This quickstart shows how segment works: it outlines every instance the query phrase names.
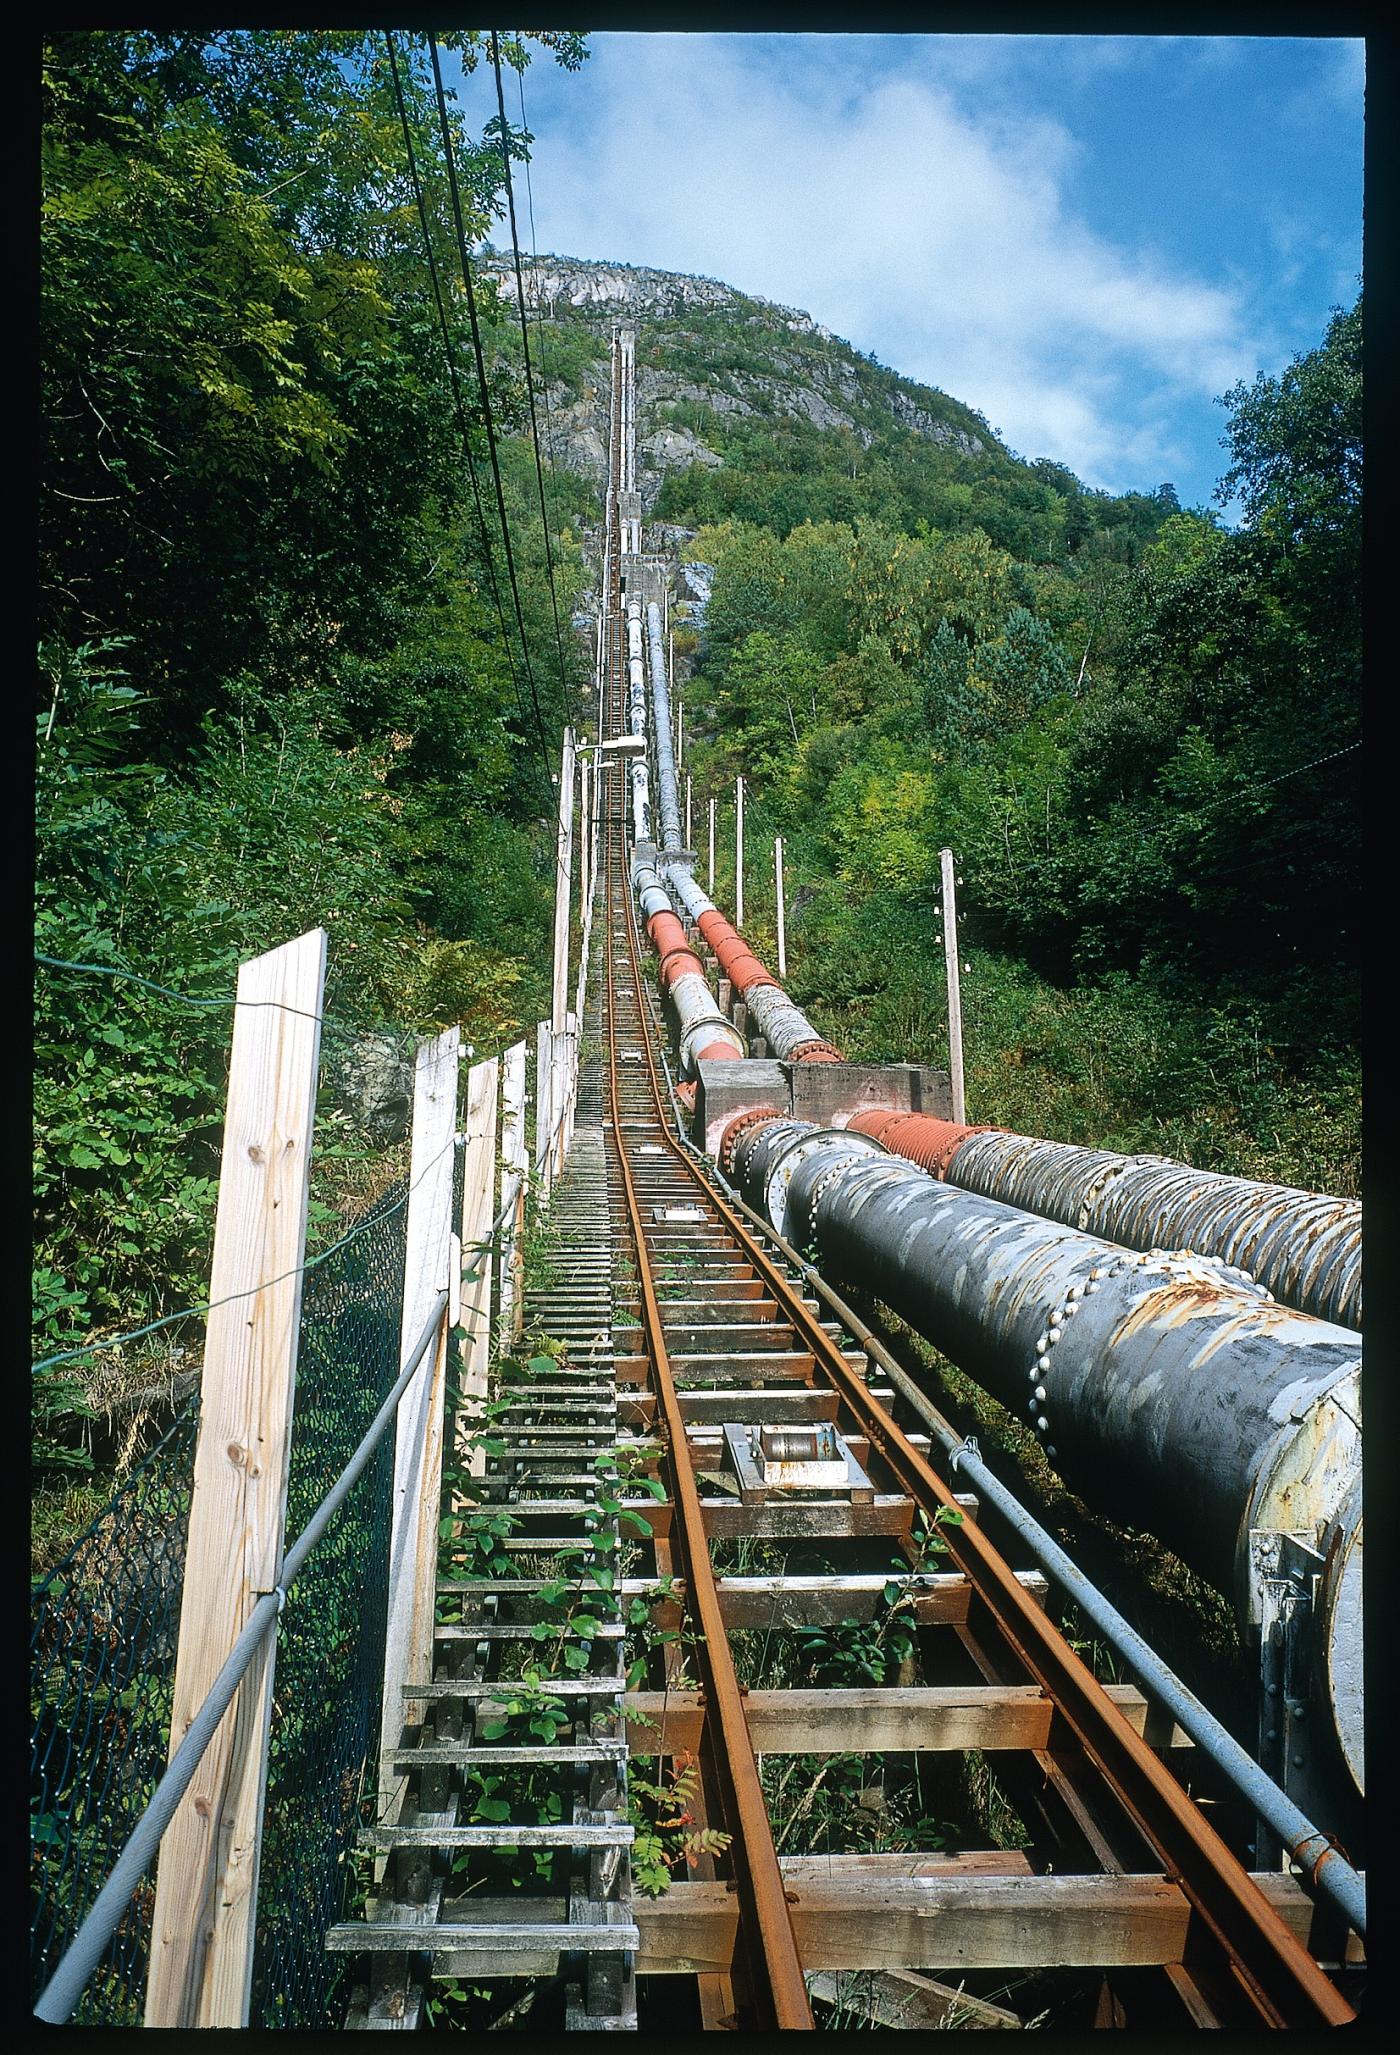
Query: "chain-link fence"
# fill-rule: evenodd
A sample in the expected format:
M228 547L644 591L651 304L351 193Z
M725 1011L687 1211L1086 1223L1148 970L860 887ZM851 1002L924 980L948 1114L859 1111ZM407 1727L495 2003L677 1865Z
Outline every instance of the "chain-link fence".
M51 1976L145 1807L166 1761L198 1406L193 1394L166 1433L62 1562L33 1593L31 1798L32 1856L31 1965L35 1998ZM312 2029L342 2024L341 1965L324 1954L324 1931L346 1908L355 1877L350 1855L362 1819L372 1816L384 1647L394 1439L390 1428L289 1595L278 1634L251 2023ZM403 1180L372 1206L352 1237L305 1277L285 1532L293 1540L339 1476L397 1376L407 1210ZM105 2026L141 2025L155 1875L147 1873L73 2014L74 2022Z
M166 1762L199 1396L192 1392L167 1431L65 1558L33 1593L31 1640L31 1964L35 1997L57 1964L141 1813ZM114 2026L141 2025L154 1883L149 1876L137 1892L73 2016L76 2023Z
M360 1826L373 1821L387 1608L394 1435L391 1427L291 1591L278 1630L250 2024L263 2027L337 2028L343 2024L346 1957L326 1955L322 1937L344 1910L356 1882L352 1854ZM398 1374L407 1209L403 1183L385 1195L365 1231L305 1280L286 1532L295 1538L340 1475Z

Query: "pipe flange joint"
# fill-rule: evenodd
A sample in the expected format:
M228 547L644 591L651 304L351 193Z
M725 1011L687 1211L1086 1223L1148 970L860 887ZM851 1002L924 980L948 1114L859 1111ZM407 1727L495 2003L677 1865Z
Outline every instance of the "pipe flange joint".
M832 1165L823 1182L823 1190L832 1175L849 1164L854 1157L865 1154L887 1154L869 1138L833 1128L821 1128L801 1135L780 1151L769 1167L764 1181L763 1210L770 1222L779 1233L786 1233L787 1199L791 1178L802 1162L835 1142L843 1145L839 1163ZM813 1205L815 1209L816 1195L814 1190Z
M738 1115L726 1125L721 1136L717 1159L721 1171L728 1177L733 1171L735 1154L741 1138L754 1128L785 1117L776 1107L761 1107Z

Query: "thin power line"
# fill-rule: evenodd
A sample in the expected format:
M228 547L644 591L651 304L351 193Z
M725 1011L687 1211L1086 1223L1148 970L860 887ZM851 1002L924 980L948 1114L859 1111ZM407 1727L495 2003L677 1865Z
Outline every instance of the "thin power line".
M120 966L57 958L35 949L32 960L48 969L99 976L130 984L192 1008L213 1010L274 1009L316 1022L329 1035L341 1035L353 1038L371 1032L364 1024L350 1021L325 1010L318 1013L272 999L242 999L233 994L214 996L195 995L163 984Z
M554 439L548 375L545 354L545 327L537 299L536 316L537 342L541 367L541 381L546 417L546 459L555 488L555 517L557 521L558 494L553 451ZM530 225L532 269L538 277L538 242L534 215L530 159L527 152L524 161L527 196L527 211ZM522 71L517 73L517 80L522 132L528 134Z
M527 639L506 510L492 410L474 292L444 90L436 43L431 32L427 34L461 267L467 297L478 379L497 505L525 672L543 754L547 762L550 754L540 710Z
M567 683L548 518L546 505L523 284L497 32L493 27L490 37L501 133L500 140L505 179L519 313L532 434L533 449L559 668L561 692L567 695Z
M189 1306L129 1332L55 1353L34 1363L32 1369L35 1374L58 1365L121 1347L177 1322L208 1313L216 1307L254 1296L289 1278L312 1271L346 1246L402 1208L412 1193L446 1152L457 1145L455 1133L396 1202L373 1213L325 1249L298 1266L217 1300Z
M486 522L447 315L434 250L391 31L385 31L397 105L431 281L457 419L467 462L484 557L522 728L529 725L495 567L495 559ZM546 779L550 775L547 756L541 760Z

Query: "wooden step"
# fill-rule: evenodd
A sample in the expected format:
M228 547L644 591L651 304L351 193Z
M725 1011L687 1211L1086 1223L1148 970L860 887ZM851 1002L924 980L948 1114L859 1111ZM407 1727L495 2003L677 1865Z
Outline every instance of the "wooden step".
M547 1826L504 1823L463 1827L404 1828L400 1827L365 1829L358 1835L358 1846L385 1851L401 1848L469 1849L473 1848L566 1846L576 1848L596 1848L633 1846L636 1830L629 1824L573 1824L565 1821Z
M569 1673L556 1677L547 1672L535 1683L517 1679L441 1679L421 1684L405 1684L400 1687L404 1699L410 1701L435 1701L453 1699L503 1703L517 1692L535 1693L562 1698L568 1696L591 1698L615 1695L625 1689L625 1679L620 1671L609 1674L579 1676Z
M607 1924L539 1923L449 1924L440 1920L431 1926L390 1923L344 1923L329 1928L324 1945L332 1952L432 1952L449 1949L457 1953L489 1951L494 1954L533 1955L542 1952L603 1952L636 1951L640 1940L637 1925L621 1921Z
M626 1742L619 1739L614 1741L596 1740L590 1743L507 1747L431 1744L396 1755L393 1760L394 1769L407 1771L430 1766L481 1766L564 1767L579 1764L614 1763L626 1757Z

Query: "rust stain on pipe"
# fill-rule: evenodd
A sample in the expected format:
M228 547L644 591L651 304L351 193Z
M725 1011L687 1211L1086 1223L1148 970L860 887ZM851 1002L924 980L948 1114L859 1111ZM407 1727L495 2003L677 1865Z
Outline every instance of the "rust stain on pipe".
M940 1179L945 1177L948 1165L962 1144L973 1134L991 1131L984 1126L975 1126L945 1121L929 1115L883 1109L871 1109L856 1115L846 1123L848 1129L865 1134Z
M771 1106L749 1110L737 1116L727 1124L721 1136L717 1160L722 1171L727 1177L734 1168L734 1153L742 1136L754 1128L787 1117L778 1109Z

